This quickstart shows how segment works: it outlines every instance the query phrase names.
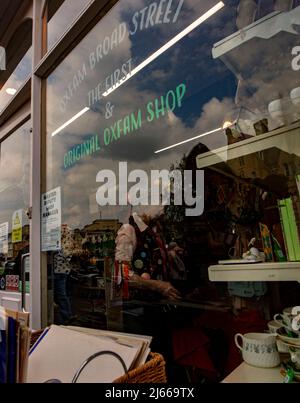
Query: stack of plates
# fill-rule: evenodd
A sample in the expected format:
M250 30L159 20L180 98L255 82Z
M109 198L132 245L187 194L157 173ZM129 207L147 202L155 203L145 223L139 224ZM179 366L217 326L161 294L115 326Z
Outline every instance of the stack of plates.
M287 331L285 327L284 327L277 329L277 334L279 339L289 346L293 347L297 347L300 348L300 332L288 331Z
M282 327L277 330L277 335L278 339L288 347L291 357L287 360L282 362L281 370L281 374L286 377L288 369L293 371L294 377L293 381L300 382L300 373L299 360L297 357L300 351L300 332L289 331L286 327ZM297 363L293 362L291 358L292 358L292 354L296 354L296 359Z

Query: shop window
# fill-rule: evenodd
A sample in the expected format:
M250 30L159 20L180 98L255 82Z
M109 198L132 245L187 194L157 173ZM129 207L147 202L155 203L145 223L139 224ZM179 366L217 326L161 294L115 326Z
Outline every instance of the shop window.
M26 19L16 31L9 43L8 47L6 49L6 69L0 72L0 114L4 109L7 104L8 104L24 83L30 76L32 69L32 19Z
M31 160L30 158L31 126L29 121L0 143L1 150L0 161L0 257L0 277L1 291L18 291L20 286L19 281L21 282L21 256L29 252L29 238L30 234L29 225L28 210L30 202L30 168Z
M29 49L12 74L8 79L2 88L0 92L0 114L2 110L3 111L5 107L10 101L18 91L24 83L30 76L32 68L32 48Z
M91 3L91 0L48 0L43 17L44 26L43 33L43 54L45 54L57 41L66 31L69 26L70 26L89 3Z
M299 45L298 18L300 6L297 2L286 2L284 9L278 10L279 2L269 2L269 9L263 2L235 0L221 2L210 0L136 2L121 0L91 31L52 73L47 80L47 111L46 200L52 193L54 210L60 213L54 240L45 235L43 249L49 253L49 262L66 249L67 271L73 270L70 278L72 311L64 319L56 308L55 321L69 322L73 313L77 315L76 324L84 326L121 328L131 332L153 334L170 362L176 360L167 347L171 343L178 354L179 338L185 337L185 346L206 327L216 346L219 335L214 329L226 332L234 314L255 310L254 320L267 311L271 316L274 302L269 287L237 284L215 283L208 280L208 267L223 260L262 259L276 263L299 259L292 245L299 244L294 235L299 232L299 184L300 156L299 131L300 114ZM158 169L184 176L185 171L191 175L186 187L178 191L176 177L167 183L156 176ZM289 247L285 241L289 225L281 220L282 207L287 206L294 213L292 243ZM284 293L282 286L280 296L288 304L294 304L299 287L292 293ZM216 311L211 315L202 316L201 307ZM257 248L262 254L247 254L251 247ZM284 21L294 21L293 28L284 26ZM210 376L217 376L218 363L214 362L215 370ZM54 260L52 275L59 274ZM257 321L257 329L261 330L263 322ZM161 201L170 192L170 200ZM204 365L200 358L196 365Z

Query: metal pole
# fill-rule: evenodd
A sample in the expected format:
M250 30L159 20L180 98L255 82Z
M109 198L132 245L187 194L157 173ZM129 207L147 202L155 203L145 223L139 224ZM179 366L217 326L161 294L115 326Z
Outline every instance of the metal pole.
M25 310L26 308L26 276L25 267L26 267L24 264L26 258L30 258L30 254L29 253L27 254L22 255L21 260L21 275L22 293L22 309Z

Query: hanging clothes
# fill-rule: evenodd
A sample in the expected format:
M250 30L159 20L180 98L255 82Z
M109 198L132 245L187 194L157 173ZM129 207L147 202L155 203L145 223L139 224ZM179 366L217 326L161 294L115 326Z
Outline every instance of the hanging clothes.
M147 226L143 227L143 231L141 231L139 224L134 224L137 240L137 244L133 258L133 269L137 274L141 276L145 273L148 273L151 279L162 280L168 280L168 257L166 248L163 240L161 236L158 232L154 232L153 229Z

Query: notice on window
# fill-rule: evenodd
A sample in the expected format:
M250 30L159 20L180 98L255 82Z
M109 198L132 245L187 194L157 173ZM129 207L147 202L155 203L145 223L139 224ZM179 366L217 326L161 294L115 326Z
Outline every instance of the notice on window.
M61 249L61 188L59 187L42 195L42 251L56 251Z
M9 223L7 222L5 223L0 224L0 253L7 254L8 254L8 233Z
M22 242L22 215L23 211L22 210L18 210L14 212L12 218L12 243L17 243Z

